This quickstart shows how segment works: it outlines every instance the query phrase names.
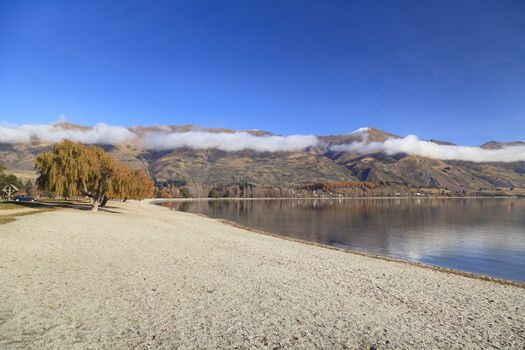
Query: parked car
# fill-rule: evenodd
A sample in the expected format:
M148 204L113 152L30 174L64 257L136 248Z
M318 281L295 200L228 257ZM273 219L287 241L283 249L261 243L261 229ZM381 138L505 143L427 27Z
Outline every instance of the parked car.
M32 201L30 202L34 201L34 198L30 196L18 195L20 196L15 196L14 199L16 201Z

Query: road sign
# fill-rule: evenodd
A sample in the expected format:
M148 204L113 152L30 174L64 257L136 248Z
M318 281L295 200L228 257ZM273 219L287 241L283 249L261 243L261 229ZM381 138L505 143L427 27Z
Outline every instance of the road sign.
M15 186L11 184L9 184L3 188L3 192L7 195L7 199L10 200L11 200L11 198L15 193L19 191L19 189Z

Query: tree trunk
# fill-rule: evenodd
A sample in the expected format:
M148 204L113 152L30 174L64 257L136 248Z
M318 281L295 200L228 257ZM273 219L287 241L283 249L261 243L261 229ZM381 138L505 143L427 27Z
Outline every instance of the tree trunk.
M96 212L98 211L99 203L97 200L93 200L92 208L92 212Z
M110 198L106 197L104 197L100 205L100 207L105 207Z

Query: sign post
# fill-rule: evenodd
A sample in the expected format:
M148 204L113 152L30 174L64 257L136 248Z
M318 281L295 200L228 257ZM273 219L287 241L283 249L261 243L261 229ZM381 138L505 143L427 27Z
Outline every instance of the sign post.
M3 192L7 195L7 200L10 201L12 197L15 193L19 191L19 189L15 186L11 184L9 184L3 188Z

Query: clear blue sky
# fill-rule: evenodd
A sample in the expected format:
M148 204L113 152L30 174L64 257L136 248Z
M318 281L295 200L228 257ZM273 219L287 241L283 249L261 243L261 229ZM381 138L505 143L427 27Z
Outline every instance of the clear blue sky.
M284 134L301 133L330 134L347 132L362 126L373 126L402 135L413 133L422 138L437 138L465 144L476 144L492 139L506 140L525 139L525 1L485 0L465 1L249 1L38 1L0 0L0 120L15 123L46 123L64 115L72 122L83 124L102 122L125 125L184 124L241 129L260 128Z

